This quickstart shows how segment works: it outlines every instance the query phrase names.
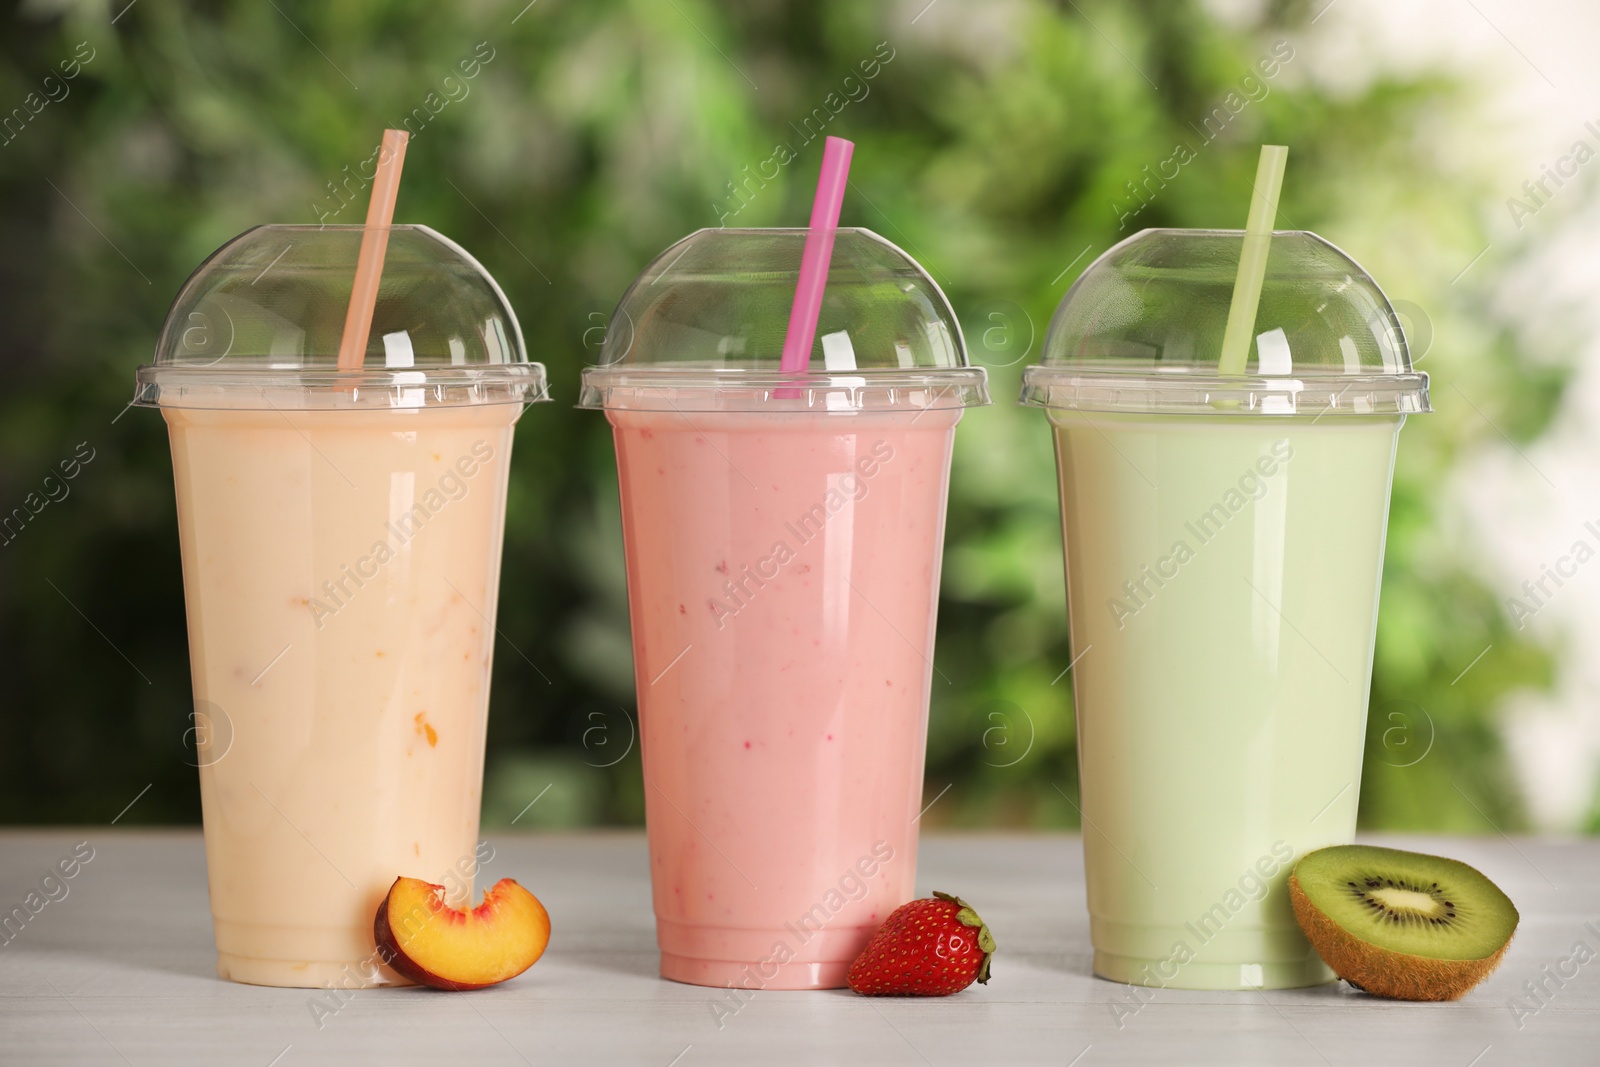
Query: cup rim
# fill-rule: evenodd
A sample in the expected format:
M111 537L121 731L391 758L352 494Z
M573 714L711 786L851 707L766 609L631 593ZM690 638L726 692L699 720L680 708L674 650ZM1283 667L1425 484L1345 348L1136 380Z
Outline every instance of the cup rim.
M1192 366L1180 366L1164 372L1077 366L1033 365L1024 370L1019 404L1062 411L1191 414L1251 417L1313 414L1338 416L1430 413L1429 374L1415 370L1364 374L1318 373L1312 369L1282 376L1223 376L1210 367L1197 374Z
M688 363L680 365L607 365L588 367L583 373L578 408L591 409L687 411L776 411L817 410L838 413L896 410L933 410L982 406L991 403L985 367L925 368L921 370L881 368L841 371L811 370L785 373L768 367L750 368Z
M549 398L546 368L537 362L487 365L393 369L377 367L343 372L332 367L199 369L168 365L145 365L137 369L135 394L130 406L191 409L368 410L375 408L455 407L491 404L548 402Z

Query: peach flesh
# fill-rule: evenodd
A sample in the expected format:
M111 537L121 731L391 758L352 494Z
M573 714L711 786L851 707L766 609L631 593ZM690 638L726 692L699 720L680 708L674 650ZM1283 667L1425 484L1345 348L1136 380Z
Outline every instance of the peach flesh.
M549 940L550 924L548 914L537 898L511 879L502 879L487 891L481 904L469 910L453 908L444 903L444 888L418 879L398 877L376 913L374 925L375 940L383 961L407 979L438 989L471 990L497 984L524 972L540 958Z

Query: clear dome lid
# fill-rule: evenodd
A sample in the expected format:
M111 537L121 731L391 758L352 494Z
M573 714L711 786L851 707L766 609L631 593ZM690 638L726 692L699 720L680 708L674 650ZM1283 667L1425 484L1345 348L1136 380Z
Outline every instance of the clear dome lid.
M1244 231L1147 229L1112 247L1088 267L1063 298L1046 333L1041 363L1025 371L1021 400L1026 404L1069 410L1274 415L1374 415L1425 412L1429 409L1427 374L1414 371L1400 319L1373 277L1340 249L1309 231L1278 232L1273 235L1245 374L1222 375L1217 366L1244 239Z
M214 252L188 279L173 302L158 340L154 363L137 370L136 405L190 408L290 408L413 407L524 402L547 399L544 367L528 361L519 324L502 290L481 264L451 240L424 226L391 226L363 367L341 372L337 364L364 226L268 225L249 229Z
M657 410L808 410L841 411L955 408L989 403L984 369L970 366L958 320L938 285L910 256L878 235L864 229L840 228L836 234L808 371L784 372L779 367L807 231L803 229L729 229L698 230L659 255L626 292L607 326L600 364L584 371L580 407Z

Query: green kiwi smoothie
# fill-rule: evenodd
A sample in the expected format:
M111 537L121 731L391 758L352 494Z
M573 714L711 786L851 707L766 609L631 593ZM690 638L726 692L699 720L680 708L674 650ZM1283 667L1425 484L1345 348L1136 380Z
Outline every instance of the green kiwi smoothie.
M1285 889L1292 859L1321 846L1349 841L1354 834L1391 472L1402 416L1343 419L1052 413L1060 473L1079 743L1080 782L1095 972L1118 981L1185 988L1293 987L1333 980L1296 925Z
M1067 292L1045 337L1041 363L1025 371L1022 401L1045 409L1054 432L1064 537L1083 838L1094 973L1133 984L1201 989L1291 988L1334 979L1296 924L1287 885L1294 860L1317 848L1351 841L1355 832L1390 494L1399 433L1408 415L1428 411L1427 375L1416 372L1398 317L1376 282L1350 257L1313 233L1281 232L1247 238L1239 231L1147 230L1109 249ZM1239 313L1249 329L1229 331L1237 279L1259 280L1259 304Z

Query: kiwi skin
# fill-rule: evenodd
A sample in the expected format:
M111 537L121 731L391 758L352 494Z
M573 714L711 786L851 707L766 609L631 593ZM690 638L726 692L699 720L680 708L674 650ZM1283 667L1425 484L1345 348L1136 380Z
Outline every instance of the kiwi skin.
M1443 960L1392 951L1354 937L1317 909L1307 897L1292 871L1288 884L1294 914L1305 935L1322 959L1339 977L1369 994L1410 1001L1442 1001L1459 999L1497 968L1509 947L1510 939L1489 957L1475 960Z

